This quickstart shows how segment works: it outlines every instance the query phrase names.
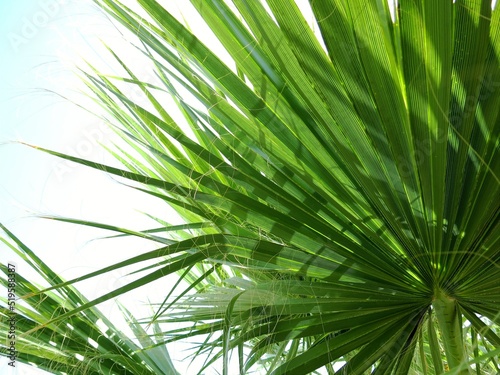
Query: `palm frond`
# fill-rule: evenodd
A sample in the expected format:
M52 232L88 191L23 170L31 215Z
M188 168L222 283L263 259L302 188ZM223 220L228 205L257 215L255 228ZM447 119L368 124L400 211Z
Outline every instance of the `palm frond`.
M34 284L17 271L14 265L2 265L2 274L0 280L2 287L13 290L11 299L0 297L1 332L0 354L12 358L13 367L18 361L58 374L178 374L165 346L149 349L154 342L127 311L126 317L140 344L128 337L102 313L97 308L92 307L54 324L48 322L89 302L73 285L64 286L53 292L45 291L43 286ZM59 284L64 281L56 274L9 230L0 224L7 237L0 237L1 241L30 265L33 270L49 284ZM36 295L23 301L15 296Z
M111 124L127 145L112 151L123 164L122 169L43 149L47 153L110 173L133 188L169 203L184 219L187 225L132 231L107 224L58 219L143 237L159 243L157 249L85 276L92 277L128 265L150 273L125 286L52 318L51 325L92 308L99 303L177 271L193 285L160 302L152 319L141 323L180 324L186 328L165 329L158 345L199 336L203 340L197 353L208 355L204 369L222 360L222 372L227 374L230 353L237 350L241 374L260 368L270 374L306 374L320 369L343 374L438 374L448 367L453 374L494 373L498 368L500 282L499 165L498 152L500 128L500 9L487 0L427 1L400 0L393 18L385 0L326 0L309 2L317 32L310 26L294 0L244 1L191 1L233 60L234 67L227 65L156 0L139 0L141 15L116 0L96 1L138 40L137 47L156 75L156 83L142 81L110 47L110 53L123 69L123 76L107 76L90 67L84 77L91 92L112 118ZM168 93L186 120L182 124L175 121L172 109L162 103ZM143 92L143 102L129 98L125 89L131 86ZM79 279L54 283L43 294L68 287ZM146 261L156 261L155 266L141 264Z

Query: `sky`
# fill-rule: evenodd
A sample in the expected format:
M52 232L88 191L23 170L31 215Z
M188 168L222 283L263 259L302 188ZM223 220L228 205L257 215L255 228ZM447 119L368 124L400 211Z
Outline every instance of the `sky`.
M75 72L77 66L83 66L83 56L101 71L111 73L116 69L100 40L106 40L121 57L131 49L128 42L90 0L34 0L12 1L0 1L0 66L0 221L37 253L39 257L64 278L68 279L94 271L115 262L155 248L154 244L135 239L119 240L92 240L112 233L38 218L37 215L53 215L77 218L113 224L132 229L144 229L157 226L143 212L174 222L178 219L170 208L160 202L121 185L105 174L61 160L18 143L22 142L113 165L119 165L99 144L110 145L118 140L99 118L76 105L81 103L86 108L92 108L90 101L81 94L82 84ZM94 298L125 284L129 279L125 272L118 271L78 286L89 299ZM151 312L144 307L147 301L143 289L124 297L123 302L140 316L147 316ZM0 260L1 264L16 263L18 273L31 277L27 267L4 245L0 243ZM0 374L35 374L34 369L18 366L15 373L4 358L0 358ZM147 294L154 302L162 296L154 291L164 290L166 281L147 287ZM113 301L98 306L108 316L119 316L118 308ZM186 363L180 360L175 364L181 372ZM129 61L134 66L133 56L128 55Z

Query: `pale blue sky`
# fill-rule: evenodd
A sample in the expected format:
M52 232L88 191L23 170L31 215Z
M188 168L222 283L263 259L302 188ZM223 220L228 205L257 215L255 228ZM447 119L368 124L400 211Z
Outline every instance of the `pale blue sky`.
M82 86L70 62L78 61L78 54L83 55L102 69L110 71L99 38L120 38L115 30L90 0L1 0L0 5L0 57L0 221L17 235L57 272L67 279L94 271L109 264L152 248L152 244L131 240L118 242L102 241L89 241L95 237L112 234L87 228L30 217L35 214L51 214L104 222L140 229L155 226L138 210L165 217L166 206L122 186L104 174L87 168L70 164L36 150L11 142L21 141L110 164L114 162L96 142L98 140L108 144L115 138L99 120L71 103L48 91L49 89L83 103L84 98L76 92ZM125 272L117 272L81 286L88 298L93 298L117 288L126 282ZM0 263L17 262L19 273L26 275L28 270L4 245L0 243ZM109 303L99 306L108 317L117 313L116 304ZM0 374L14 374L4 358L0 358ZM137 293L134 302L136 306L146 302L145 293ZM34 374L33 370L18 368L17 374Z
M97 10L92 0L0 0L0 65L0 221L37 253L37 255L64 278L69 279L94 271L110 264L157 247L143 240L131 239L91 241L95 238L113 234L88 228L36 218L37 214L57 215L108 223L134 229L145 229L157 226L142 211L174 223L179 220L164 203L121 185L104 173L65 162L36 150L11 142L20 141L109 164L117 163L94 141L99 140L108 145L117 139L102 124L100 120L47 90L69 97L87 107L88 101L76 92L83 85L74 74L74 62L81 63L79 56L83 56L103 72L114 73L113 64L99 39L105 39L121 57L126 56L128 65L141 66L128 53L131 47L104 15ZM139 317L150 315L151 311L143 306L149 301L159 301L164 295L165 285L172 285L173 281L164 279L131 293L120 300ZM113 290L132 280L124 271L117 271L100 278L77 284L79 288L90 300ZM14 262L18 264L17 271L29 278L34 277L22 263L6 246L0 243L0 263ZM182 361L189 346L177 342L174 352L170 349L176 368L186 374L189 361ZM16 373L9 367L5 358L0 358L0 373L8 375L35 374L33 368L18 367ZM115 303L109 302L99 305L100 310L117 323L119 312ZM189 0L172 1L165 2L173 11L192 12L184 9ZM196 15L190 12L184 19L196 20ZM206 38L211 33L205 29L199 33ZM195 29L203 24L197 21L193 23Z

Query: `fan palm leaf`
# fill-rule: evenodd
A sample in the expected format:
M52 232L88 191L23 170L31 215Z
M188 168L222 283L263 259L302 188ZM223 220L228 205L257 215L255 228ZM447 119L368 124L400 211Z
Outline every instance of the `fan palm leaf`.
M141 15L116 0L96 1L139 40L138 47L157 75L155 84L138 77L117 54L110 52L123 69L123 76L108 76L90 68L83 78L127 145L112 151L124 167L112 167L49 150L45 152L114 174L132 187L171 204L185 220L186 226L171 226L158 218L161 228L133 231L109 225L62 218L54 219L98 227L157 241L159 248L88 275L79 280L132 264L149 273L133 282L54 318L48 325L84 311L105 300L177 271L191 284L157 305L158 312L146 323L191 323L190 327L164 330L160 344L200 336L203 341L197 353L207 353L206 368L222 359L222 372L228 375L230 352L237 350L241 374L260 367L270 374L307 374L322 368L344 374L441 374L446 367L456 374L499 372L500 234L499 210L500 10L488 0L426 1L400 0L393 16L385 0L309 1L314 20L312 28L294 0L191 1L233 60L229 67L156 0L139 0ZM177 123L170 108L162 103L165 93L173 97L185 119L185 125ZM144 94L145 103L129 98L124 88L133 85ZM54 285L51 289L65 288L77 279ZM155 266L142 266L142 262L155 260Z

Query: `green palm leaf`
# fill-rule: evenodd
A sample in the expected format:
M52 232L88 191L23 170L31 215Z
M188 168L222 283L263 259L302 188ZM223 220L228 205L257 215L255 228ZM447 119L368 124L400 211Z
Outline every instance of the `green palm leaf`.
M127 313L127 319L136 336L140 341L141 347L129 338L102 313L97 308L89 308L80 313L72 314L70 318L55 324L47 323L55 318L84 305L88 300L71 285L58 288L57 292L45 292L43 287L36 285L11 268L10 273L7 265L2 265L3 274L0 278L1 285L6 288L12 283L16 294L20 296L35 294L36 296L25 301L16 300L12 306L6 298L0 296L1 355L14 358L20 361L57 374L177 374L166 348L162 347L149 349L154 343L131 316ZM22 258L49 284L59 284L63 282L56 274L10 231L0 224L1 228L9 238L0 238L5 245ZM12 353L9 346L4 343L12 343L17 353ZM14 366L16 366L15 360L11 360ZM27 333L36 330L34 334Z
M204 369L223 361L221 372L229 374L229 356L237 350L241 374L258 369L270 374L307 374L322 368L344 374L438 374L448 367L452 373L495 373L498 368L500 286L499 165L498 156L500 121L500 10L488 0L426 1L400 0L393 19L385 0L334 0L310 1L316 34L294 1L192 0L193 4L232 58L232 69L155 0L140 0L141 16L116 0L96 1L139 40L138 47L156 75L157 83L143 82L118 55L111 53L127 74L107 77L90 67L84 79L97 101L108 111L114 128L128 145L112 151L124 168L115 168L48 150L44 152L111 173L132 187L171 204L186 221L186 226L172 226L157 218L162 227L133 231L108 224L54 218L145 238L158 243L158 248L88 275L84 279L130 265L148 273L132 283L53 318L49 325L93 308L98 303L177 271L190 286L177 285L157 307L157 314L141 323L170 327L174 324L187 328L164 328L161 341L146 343L154 346L198 336L203 340L196 353L208 355ZM175 123L172 111L161 103L163 95L170 94L185 118L185 124ZM141 102L130 99L123 87L136 86L146 99ZM77 281L57 282L42 293L52 293Z

